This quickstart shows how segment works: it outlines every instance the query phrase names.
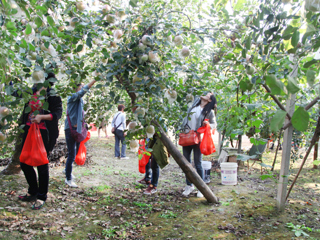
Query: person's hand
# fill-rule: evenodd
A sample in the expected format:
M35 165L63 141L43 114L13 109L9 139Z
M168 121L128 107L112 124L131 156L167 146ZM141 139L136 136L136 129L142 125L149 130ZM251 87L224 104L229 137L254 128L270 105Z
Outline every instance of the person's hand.
M127 132L124 132L124 136L128 135L127 134Z
M203 121L203 125L205 126L209 124L211 124L207 121Z
M34 123L38 123L39 124L40 123L42 119L42 115L39 114L35 116L33 114L31 117L31 122Z

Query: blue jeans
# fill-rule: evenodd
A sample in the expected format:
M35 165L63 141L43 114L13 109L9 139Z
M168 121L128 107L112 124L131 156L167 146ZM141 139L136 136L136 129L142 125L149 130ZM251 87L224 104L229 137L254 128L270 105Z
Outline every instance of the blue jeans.
M115 132L115 157L126 157L126 147L125 140L124 131L116 129ZM120 153L120 140L122 145L121 152L121 156Z
M160 173L160 168L156 161L155 160L152 155L151 155L150 159L148 163L145 167L146 172L145 175L145 181L149 181L151 180L151 184L156 187L157 187L158 183L158 181ZM151 175L151 178L150 177Z
M183 155L191 164L191 153L193 149L194 158L194 162L196 170L200 177L203 179L203 175L202 160L202 154L200 150L200 143L196 145L187 146L183 147ZM186 181L187 185L191 186L192 184L186 177Z
M66 163L66 169L65 167L66 173L66 178L67 180L71 180L72 166L73 163L75 159L76 154L78 151L80 143L77 143L73 138L71 135L71 133L70 129L66 129L65 131L65 135L68 152L68 157ZM72 128L75 129L77 128Z

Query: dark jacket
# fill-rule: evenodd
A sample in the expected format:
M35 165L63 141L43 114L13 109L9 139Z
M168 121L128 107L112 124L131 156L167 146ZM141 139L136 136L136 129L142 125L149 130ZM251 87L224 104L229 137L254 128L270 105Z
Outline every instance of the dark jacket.
M46 128L48 132L49 139L48 148L49 152L53 149L57 139L59 135L58 122L62 115L63 110L62 105L61 97L51 94L51 88L47 88L47 93L45 97L45 102L48 102L48 110L42 110L44 111L40 113L42 114L52 114L52 120L50 121L44 121ZM28 102L24 107L22 118L22 123L21 121L20 125L26 124L27 122L29 113L26 113L25 110L28 105ZM17 97L21 97L16 92L12 94ZM33 89L33 92L36 92L36 89Z
M164 145L161 140L157 139L156 135L155 137L151 140L150 140L148 144L148 148L152 148L152 152L151 152L155 160L162 170L166 165L167 165L170 163L167 149Z

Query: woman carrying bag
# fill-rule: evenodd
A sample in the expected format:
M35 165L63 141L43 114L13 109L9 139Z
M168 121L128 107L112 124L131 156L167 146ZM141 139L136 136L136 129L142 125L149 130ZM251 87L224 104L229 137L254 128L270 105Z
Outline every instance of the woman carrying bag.
M216 108L216 104L217 102L215 97L211 92L199 98L196 98L191 107L188 109L187 116L184 118L182 126L181 125L182 132L187 133L194 131L199 139L199 134L195 132L201 127L210 124L211 129L215 129L217 124L216 123L215 115L212 110ZM195 141L195 143L187 146L183 146L183 154L186 159L191 163L191 153L193 150L195 168L200 177L203 179L202 156L200 149L200 141ZM187 197L194 189L193 184L186 178L187 185L184 190L182 194ZM198 190L197 197L203 197L202 193ZM209 118L209 121L204 120Z
M65 135L68 153L68 156L64 172L66 176L65 182L68 186L76 188L79 187L74 183L73 179L72 170L72 164L74 161L79 148L80 142L76 139L73 133L74 132L77 134L81 135L84 126L83 121L84 123L84 114L83 105L84 105L82 97L86 94L96 81L94 80L88 84L84 86L82 84L78 84L75 89L75 93L67 98L67 116L65 120Z
M37 165L32 164L32 158L26 159L29 164L24 163L25 161L23 160L24 150L28 151L29 149L22 148L22 152L20 158L20 165L29 186L27 195L21 195L18 197L20 201L35 202L32 206L32 210L39 210L44 204L47 198L49 182L49 167L47 158L54 147L54 146L59 135L58 122L62 115L62 104L61 97L53 94L52 86L54 85L55 77L54 73L49 73L45 79L49 81L50 88L49 86L47 89L36 84L32 89L33 95L30 101L25 105L22 118L22 125L24 125L24 133L22 142L22 146L29 145L31 144L26 141L29 131L36 125L40 132L44 147L46 151L46 163L41 165L35 164ZM42 90L46 91L45 102L48 107L46 111L38 98ZM33 166L37 166L38 174L38 179L35 171ZM32 110L26 113L26 108L30 108ZM13 95L19 97L17 93ZM37 115L33 114L37 111ZM36 155L41 154L31 153Z

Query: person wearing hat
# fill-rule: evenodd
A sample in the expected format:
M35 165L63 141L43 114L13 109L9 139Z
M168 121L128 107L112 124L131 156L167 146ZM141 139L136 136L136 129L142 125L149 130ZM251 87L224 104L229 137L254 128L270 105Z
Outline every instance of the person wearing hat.
M38 123L43 142L45 148L48 156L53 149L56 143L56 141L59 135L58 122L62 115L62 110L63 112L61 97L56 95L54 90L52 88L56 79L54 73L51 72L46 74L46 77L35 83L32 89L32 96L29 102L25 104L24 110L21 118L24 132L22 140L22 147L24 144L29 130L32 123ZM21 162L20 165L29 186L27 194L18 196L19 201L34 202L31 209L36 210L41 209L47 198L49 183L49 165L47 164L41 165L37 167L38 175L38 181L34 167ZM42 104L39 99L41 91L45 90L45 103ZM43 82L48 80L49 84L49 87L45 88ZM21 97L17 91L12 94L16 97ZM44 109L43 106L46 102L48 108ZM28 107L32 111L25 111ZM38 114L34 113L38 112Z
M215 129L217 124L216 123L215 115L213 110L217 107L217 102L215 96L211 93L207 93L207 94L200 97L201 98L196 98L191 107L188 109L187 116L185 117L181 126L182 131L186 132L186 133L192 130L196 131L199 128L205 125L210 124L211 129ZM191 163L191 153L193 150L195 168L200 177L203 179L202 156L200 149L200 142L199 144L188 146L183 146L183 154L186 159ZM187 185L184 189L182 194L187 197L194 189L194 187L190 181L186 178ZM198 190L197 197L203 197L202 193ZM208 118L208 121L204 120Z

